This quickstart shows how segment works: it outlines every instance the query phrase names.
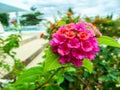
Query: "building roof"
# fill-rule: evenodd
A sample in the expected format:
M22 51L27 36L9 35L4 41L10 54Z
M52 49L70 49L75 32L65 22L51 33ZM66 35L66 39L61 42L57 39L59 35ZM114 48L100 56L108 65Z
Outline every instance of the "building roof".
M23 11L27 11L27 10L17 7L3 3L0 2L0 13L15 12Z

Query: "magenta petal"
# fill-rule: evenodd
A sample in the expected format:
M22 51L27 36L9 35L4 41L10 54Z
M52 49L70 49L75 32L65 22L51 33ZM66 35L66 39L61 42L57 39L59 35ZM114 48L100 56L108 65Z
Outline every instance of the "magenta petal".
M75 38L69 40L67 45L68 45L69 48L79 48L80 47L80 43L79 39Z
M54 46L53 48L52 46L52 51L55 52L57 52L58 48L58 46Z
M67 56L61 56L59 60L60 63L63 64L67 64L65 63L70 62L71 59L69 55Z
M58 34L53 34L53 38L54 42L59 43L57 44L61 44L65 42L66 41L66 37L65 39L64 35Z
M72 51L72 55L77 59L83 59L84 57L84 51L78 48L79 49L73 49Z
M62 26L57 30L59 31L64 30L64 26Z
M83 65L82 60L74 58L73 57L71 61L74 65L75 66L77 67L82 65L82 63Z
M83 51L88 52L92 50L93 49L92 42L86 41L81 41L81 47Z
M63 44L58 47L58 52L61 56L68 55L70 52L70 48L65 44Z
M79 22L81 23L77 23L75 27L75 30L78 31L84 31L82 30L86 29L85 24L84 22Z
M95 58L95 54L91 52L87 52L85 55L86 58L90 60L94 60Z
M98 42L96 38L90 38L89 41L92 42L93 50L91 51L95 53L99 52L100 49L99 48Z
M50 40L50 45L55 46L57 46L59 44L55 42L54 39L52 40Z
M89 41L93 43L91 44L96 47L98 47L98 42L96 38L90 38Z

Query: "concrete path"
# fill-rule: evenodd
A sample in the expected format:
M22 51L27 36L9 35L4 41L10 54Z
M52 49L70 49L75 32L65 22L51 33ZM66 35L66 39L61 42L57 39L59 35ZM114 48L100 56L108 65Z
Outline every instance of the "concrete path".
M23 39L20 44L20 47L16 49L12 50L15 51L17 53L16 56L16 58L20 59L22 62L22 60L26 60L27 64L26 65L28 64L29 65L25 68L27 68L37 65L38 62L43 60L42 59L41 56L42 58L42 53L41 52L43 51L41 51L43 48L44 44L48 42L47 40L41 39L37 37L34 35L32 36L23 36L22 39ZM12 67L14 63L12 59L9 57L7 57L5 61L7 62L5 63L7 63ZM0 77L1 78L8 73L10 72L8 72L2 68L0 68L0 74L1 72Z

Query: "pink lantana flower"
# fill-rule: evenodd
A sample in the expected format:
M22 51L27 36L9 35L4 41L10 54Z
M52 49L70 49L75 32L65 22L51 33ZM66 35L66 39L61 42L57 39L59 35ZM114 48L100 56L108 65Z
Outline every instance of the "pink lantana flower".
M66 56L61 56L59 60L59 61L61 64L65 64L71 61L71 59L70 55L64 55Z
M65 30L74 30L75 28L75 23L72 23L65 25Z
M72 58L71 61L72 64L74 64L74 66L81 66L83 63L81 59Z
M71 39L75 37L76 36L75 32L71 31L68 30L68 31L64 33L64 36L67 38Z
M90 36L91 35L87 32L79 32L78 35L79 39L82 40L87 40Z
M92 51L93 47L92 42L89 42L89 40L85 41L81 41L81 49L85 52L87 52Z
M53 37L51 41L50 39L50 44L52 47L52 51L59 54L60 58L59 57L59 62L62 64L71 63L75 66L81 66L83 62L83 59L86 58L90 60L94 60L94 59L96 55L99 51L98 43L96 38L95 36L96 34L93 29L95 29L88 24L84 22L80 22L78 23L71 23L60 27L57 32L52 35Z
M72 38L74 39L69 39L68 43L67 44L69 48L79 48L80 47L80 43L78 38Z
M90 23L86 23L87 28L93 31L96 36L102 36L102 34L96 27L96 26Z
M84 22L78 22L80 23L76 23L75 27L75 31L79 31L78 32L82 31L86 29L85 24Z
M80 59L80 60L84 59L84 55L83 50L79 48L80 49L73 49L72 52L72 56L76 58L76 59Z
M15 20L11 20L11 21L9 22L13 24L17 22Z
M68 55L69 54L71 49L65 44L61 44L63 45L59 45L58 48L58 52L61 56Z
M53 38L54 36L53 41L57 43L57 44L61 44L65 42L66 40L65 36L63 35L57 34L53 34Z
M61 34L65 36L66 38L70 38L70 39L75 37L76 36L75 32L71 31L72 30L67 30L62 27L62 28L57 31L57 34L60 34L61 36Z

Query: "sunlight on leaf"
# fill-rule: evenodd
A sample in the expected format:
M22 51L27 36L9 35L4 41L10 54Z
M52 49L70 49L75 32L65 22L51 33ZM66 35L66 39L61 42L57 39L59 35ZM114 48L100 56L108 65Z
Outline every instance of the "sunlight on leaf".
M99 44L103 44L108 46L119 47L120 49L120 44L114 39L110 37L106 36L104 36L97 38L97 39L99 43Z
M60 21L57 26L62 26L66 24L66 22L64 21Z
M38 66L30 68L23 72L21 76L19 77L18 78L16 82L14 83L17 84L21 84L23 82L35 82L33 81L37 80L38 76L42 74L43 74L43 68Z
M93 69L93 65L91 61L86 59L84 59L83 62L83 67L84 67L89 71L87 72L92 73Z
M51 48L49 48L45 51L46 55L45 62L45 67L44 68L45 72L48 71L53 70L51 69L56 69L62 66L59 62L58 59L59 59L59 55L52 52Z

